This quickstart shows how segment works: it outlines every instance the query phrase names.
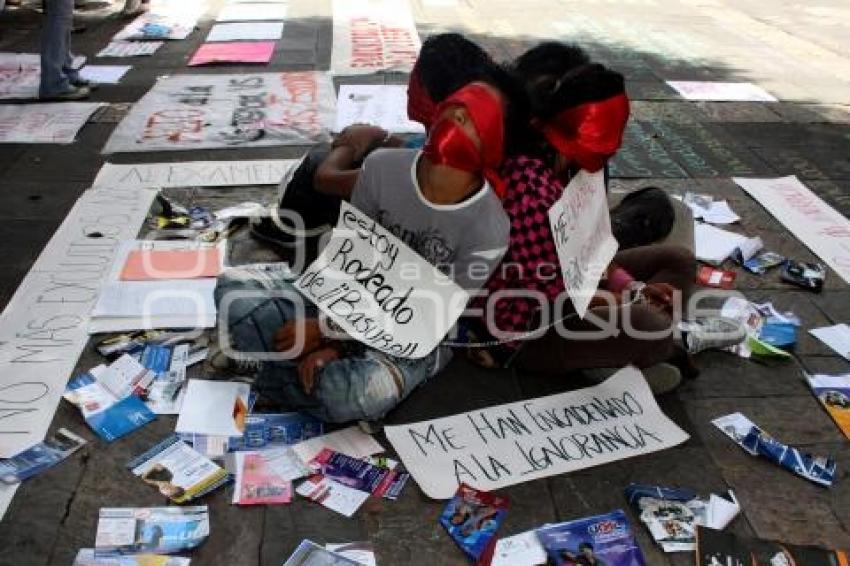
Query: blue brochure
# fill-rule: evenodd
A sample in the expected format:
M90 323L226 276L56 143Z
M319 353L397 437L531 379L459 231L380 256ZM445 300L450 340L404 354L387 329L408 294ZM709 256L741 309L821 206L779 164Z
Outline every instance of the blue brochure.
M625 513L621 509L610 513L543 527L535 532L554 566L569 566L575 564L603 564L607 566L646 566L646 562L636 541Z
M69 456L85 444L86 440L61 427L58 431L42 442L28 449L9 459L0 459L0 481L9 484L17 483L36 475L60 462Z
M67 385L65 397L80 409L86 422L97 435L105 441L110 442L122 437L154 420L157 416L137 396L131 395L121 400L117 399L90 374L86 373L75 377Z
M323 426L322 422L311 416L299 413L285 413L283 414L251 414L246 417L244 435L240 437L234 437L229 440L228 451L254 450L264 448L292 445L323 434Z

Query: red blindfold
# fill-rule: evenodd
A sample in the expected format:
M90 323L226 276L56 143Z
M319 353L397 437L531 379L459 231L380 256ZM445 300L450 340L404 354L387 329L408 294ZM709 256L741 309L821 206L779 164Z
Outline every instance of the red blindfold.
M587 103L565 110L539 127L549 142L563 155L583 168L591 172L599 170L611 156L613 156L622 144L622 138L630 112L628 99L625 94L620 94L602 101Z

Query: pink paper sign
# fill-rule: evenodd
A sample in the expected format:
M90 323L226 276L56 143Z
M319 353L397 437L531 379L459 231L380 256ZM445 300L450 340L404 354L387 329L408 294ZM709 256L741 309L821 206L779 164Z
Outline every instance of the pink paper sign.
M254 63L265 64L270 61L275 47L275 41L265 42L239 42L207 43L202 45L195 53L188 65L193 66L220 63Z

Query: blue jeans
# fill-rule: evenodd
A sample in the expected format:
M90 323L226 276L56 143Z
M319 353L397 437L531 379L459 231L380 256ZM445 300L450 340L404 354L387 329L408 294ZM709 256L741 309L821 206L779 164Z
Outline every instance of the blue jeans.
M338 423L359 420L379 420L431 376L437 366L439 348L421 360L392 357L353 341L346 346L347 354L319 370L313 392L306 394L299 381L296 361L261 361L255 385L257 393L287 410L304 411L324 421ZM229 269L219 277L215 293L221 324L227 324L231 348L249 359L252 353L272 352L274 333L286 322L297 318L318 316L317 308L301 296L288 280L273 266L247 266ZM228 292L250 292L254 296L226 299ZM225 313L221 308L222 302L229 303Z
M43 25L41 37L41 75L39 93L40 97L47 97L59 94L68 90L70 86L70 81L78 79L78 72L72 68L73 60L70 49L71 43L71 32L73 24L73 0L47 0L47 12Z

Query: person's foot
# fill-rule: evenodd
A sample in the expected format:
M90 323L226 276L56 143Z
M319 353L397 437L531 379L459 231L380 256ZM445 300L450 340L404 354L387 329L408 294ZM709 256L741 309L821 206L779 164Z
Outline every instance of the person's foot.
M738 320L716 316L717 317L708 317L691 322L680 322L680 329L682 333L682 342L688 353L695 354L710 349L721 349L739 344L747 338L747 330L744 324Z
M89 80L79 77L69 79L70 84L75 87L82 88L87 88L90 92L99 89L99 84Z
M641 370L654 395L659 395L671 392L677 388L682 382L682 375L679 369L675 366L669 363L663 362Z
M247 358L234 359L226 355L218 344L210 345L207 361L214 370L230 372L238 376L251 376L257 373L261 367L261 361Z
M70 101L86 99L90 96L90 89L87 87L78 87L70 83L66 90L54 94L42 95L39 97L41 101Z

